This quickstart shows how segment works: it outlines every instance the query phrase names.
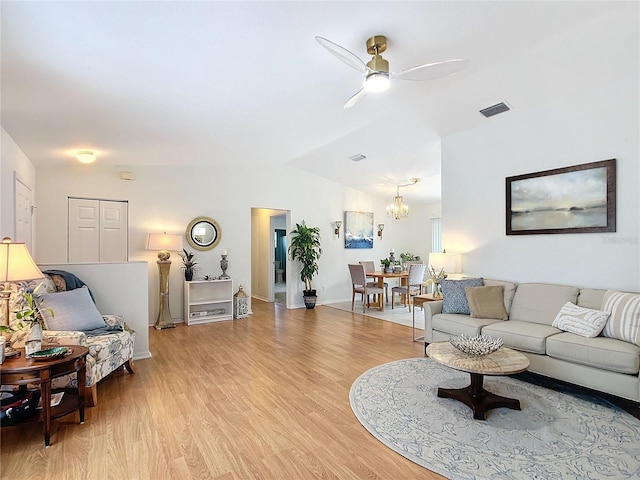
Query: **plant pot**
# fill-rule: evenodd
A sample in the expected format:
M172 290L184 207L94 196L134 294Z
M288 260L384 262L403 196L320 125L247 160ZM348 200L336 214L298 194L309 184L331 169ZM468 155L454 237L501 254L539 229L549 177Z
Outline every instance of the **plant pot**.
M392 273L392 267L385 267L385 273Z
M316 292L316 290L304 290L303 293L303 297L305 305L307 309L312 309L315 307L317 299Z
M185 269L185 280L187 281L191 281L193 280L193 276L194 274L193 270L189 270Z

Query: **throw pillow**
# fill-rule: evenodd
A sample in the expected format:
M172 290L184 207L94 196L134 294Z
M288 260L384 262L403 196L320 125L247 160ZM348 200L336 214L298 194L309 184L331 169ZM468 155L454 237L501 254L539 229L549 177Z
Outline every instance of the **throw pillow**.
M465 287L474 287L483 286L483 278L469 278L471 279L455 280L449 280L443 279L441 282L443 297L442 313L447 313L470 314L470 310L465 291Z
M76 289L62 292L47 294L41 296L42 301L41 310L47 329L51 330L74 331L88 331L107 326L104 320L98 311L89 293L88 288L83 287ZM53 316L46 310L50 308L53 312Z
M504 286L482 286L480 287L466 287L465 291L470 311L470 317L491 319L508 320L508 315L504 303Z
M610 316L610 312L606 311L590 309L578 306L568 301L561 309L552 324L553 327L585 337L590 338L598 336L602 331Z
M603 309L612 313L603 331L603 336L614 338L632 343L636 345L640 346L640 295L609 290L605 294L603 300Z

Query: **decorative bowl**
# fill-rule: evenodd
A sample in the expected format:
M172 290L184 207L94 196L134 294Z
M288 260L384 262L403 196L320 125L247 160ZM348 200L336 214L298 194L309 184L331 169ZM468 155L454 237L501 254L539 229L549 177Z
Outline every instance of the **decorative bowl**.
M66 347L54 347L52 348L46 349L35 352L30 355L31 358L35 360L49 360L61 357L65 355L69 349Z
M462 334L457 336L452 336L449 341L457 349L467 354L479 356L487 355L494 352L503 346L503 338L493 338L485 335L471 336Z

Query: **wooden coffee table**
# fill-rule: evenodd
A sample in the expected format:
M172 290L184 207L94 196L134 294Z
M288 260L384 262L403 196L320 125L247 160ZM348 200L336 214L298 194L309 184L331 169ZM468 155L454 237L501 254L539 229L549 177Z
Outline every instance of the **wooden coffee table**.
M451 368L469 373L471 377L471 384L464 388L458 389L438 388L438 397L455 399L469 406L473 411L475 420L486 420L486 411L494 408L503 407L520 410L520 400L500 396L492 393L483 388L484 375L509 375L526 371L529 366L529 360L525 355L512 349L504 347L488 355L482 356L475 356L461 352L448 342L437 342L429 345L426 350L427 355L434 360Z

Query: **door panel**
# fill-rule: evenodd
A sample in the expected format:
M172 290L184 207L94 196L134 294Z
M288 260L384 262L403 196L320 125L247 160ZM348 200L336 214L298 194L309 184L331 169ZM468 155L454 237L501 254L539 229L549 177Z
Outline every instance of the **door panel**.
M15 222L15 242L24 242L31 253L33 254L32 241L32 192L30 188L16 176L14 179L15 204L15 210L14 214Z
M128 257L127 250L127 202L104 201L100 202L101 219L100 228L101 232L100 243L100 262L114 262L127 261Z
M100 261L100 256L99 243L100 239L99 224L99 200L69 198L69 225L68 248L68 261L71 263L95 263Z

